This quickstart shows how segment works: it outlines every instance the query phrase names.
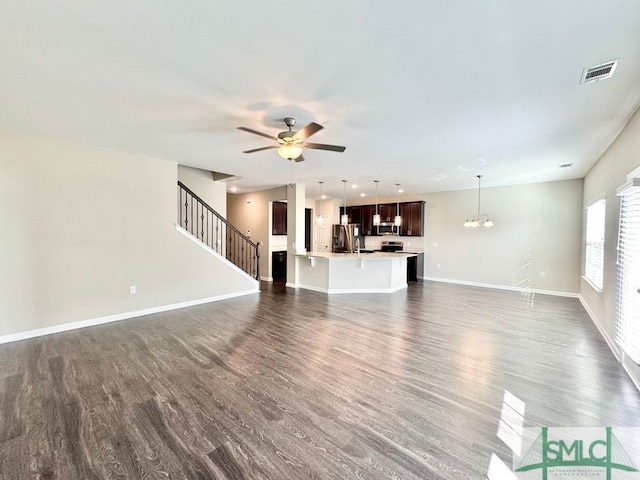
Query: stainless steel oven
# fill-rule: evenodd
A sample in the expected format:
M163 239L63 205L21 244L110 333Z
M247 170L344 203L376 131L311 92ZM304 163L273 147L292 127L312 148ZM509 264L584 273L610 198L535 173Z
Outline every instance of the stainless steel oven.
M380 250L383 252L395 252L402 251L404 247L402 241L382 241Z

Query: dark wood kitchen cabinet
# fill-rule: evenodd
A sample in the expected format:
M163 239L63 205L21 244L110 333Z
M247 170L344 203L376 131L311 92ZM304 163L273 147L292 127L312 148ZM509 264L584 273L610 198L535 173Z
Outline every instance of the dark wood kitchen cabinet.
M272 235L287 235L287 202L272 202Z
M282 279L286 279L287 263L287 250L283 251L272 251L272 280Z
M346 213L348 217L348 223L351 224L356 223L360 224L362 215L362 206L347 206L346 209ZM339 210L340 217L345 213L345 207L340 207Z
M423 200L418 202L405 202L400 205L400 210L402 219L401 232L401 236L423 236L424 224L423 220L424 216L424 204Z
M351 207L347 207L347 210L349 218L349 223L356 224L362 224L362 215L363 207L361 206L353 206Z
M375 215L376 209L375 205L366 205L362 207L362 225L363 235L370 236L377 235L377 231L373 225L373 216Z
M414 202L403 202L399 204L399 211L402 221L400 232L401 236L424 236L424 201L416 201ZM362 228L362 234L366 236L374 236L379 235L377 230L373 223L373 217L376 211L376 205L361 205L357 206L350 206L345 209L350 223L360 224ZM381 218L381 222L394 222L398 207L397 203L378 204L378 211ZM344 207L340 207L340 216L345 211Z
M360 224L362 229L362 235L371 236L377 234L373 226L373 216L375 212L375 205L363 205L361 206L348 206L346 210L350 224ZM344 211L344 207L340 207L340 215L342 215Z
M379 211L381 218L381 222L393 222L396 215L396 203L390 203L386 204L379 204Z

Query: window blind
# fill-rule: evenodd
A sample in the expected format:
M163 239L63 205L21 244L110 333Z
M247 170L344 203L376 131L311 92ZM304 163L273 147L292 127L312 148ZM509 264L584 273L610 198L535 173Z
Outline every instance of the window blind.
M585 268L584 273L585 277L599 290L603 290L603 271L604 249L605 215L605 200L601 199L587 207L586 232Z
M626 354L636 363L640 362L640 187L632 187L619 192L621 196L621 204L617 259L618 267L617 296L616 340Z

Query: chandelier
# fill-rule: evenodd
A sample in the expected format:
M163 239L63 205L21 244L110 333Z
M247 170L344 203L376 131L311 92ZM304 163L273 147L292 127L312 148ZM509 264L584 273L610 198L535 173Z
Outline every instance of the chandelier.
M471 228L476 228L481 227L489 228L494 226L494 225L487 213L481 213L481 181L482 175L476 175L478 179L478 194L477 213L471 219L467 218L463 225L464 227Z

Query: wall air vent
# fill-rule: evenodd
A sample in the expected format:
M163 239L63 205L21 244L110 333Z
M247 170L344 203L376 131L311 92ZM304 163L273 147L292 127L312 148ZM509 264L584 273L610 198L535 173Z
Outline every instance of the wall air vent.
M602 64L586 68L583 71L580 83L584 83L597 82L604 79L608 78L612 76L616 68L618 60L617 59Z

